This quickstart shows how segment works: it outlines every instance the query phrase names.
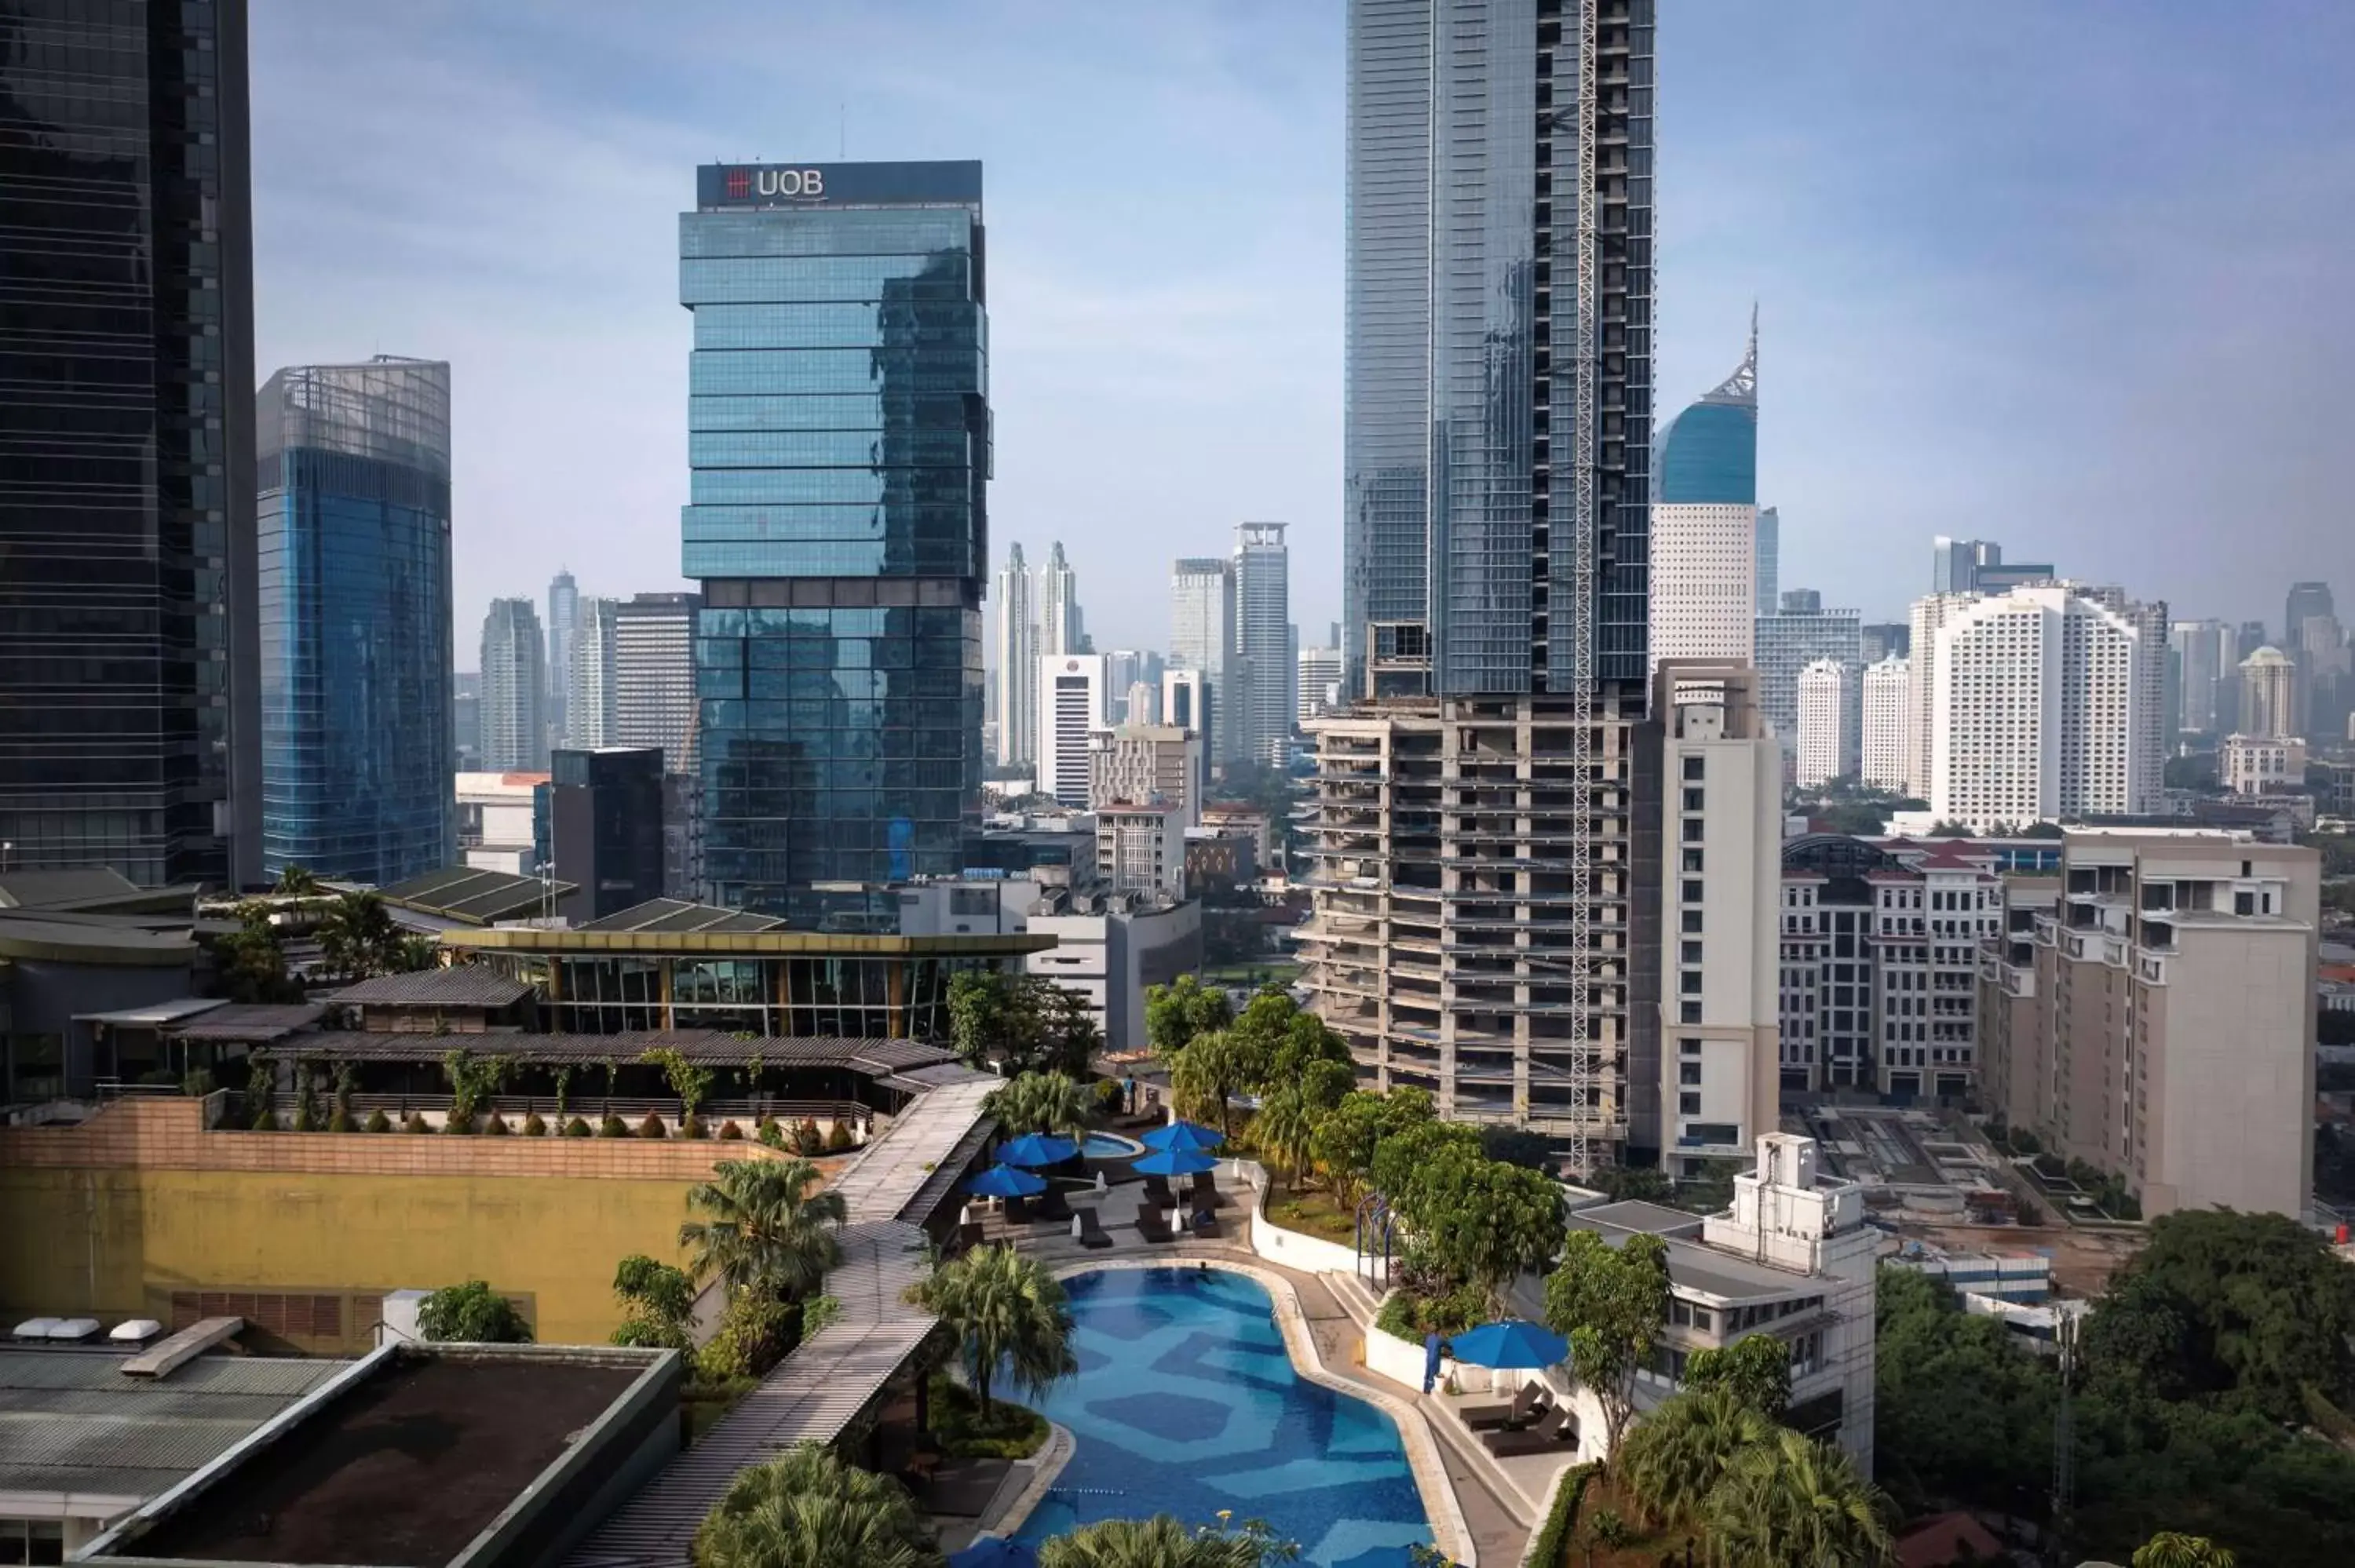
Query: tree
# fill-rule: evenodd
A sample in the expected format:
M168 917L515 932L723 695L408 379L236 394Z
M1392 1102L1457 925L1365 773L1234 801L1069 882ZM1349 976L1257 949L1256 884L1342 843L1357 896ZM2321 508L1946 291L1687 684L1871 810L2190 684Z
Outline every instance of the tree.
M691 1064L677 1048L663 1047L645 1050L639 1058L640 1063L659 1067L672 1093L682 1104L682 1129L694 1119L697 1110L708 1096L714 1077L712 1070Z
M1268 1564L1297 1561L1297 1544L1278 1540L1263 1521L1250 1520L1231 1529L1223 1522L1189 1529L1171 1515L1159 1514L1144 1520L1111 1520L1078 1528L1040 1544L1037 1568L1263 1568Z
M1665 1172L1651 1167L1635 1168L1614 1166L1600 1168L1583 1175L1582 1184L1614 1201L1640 1201L1665 1203L1670 1200L1674 1185Z
M1712 1493L1705 1510L1710 1563L1717 1568L1866 1568L1893 1560L1892 1508L1887 1497L1858 1470L1845 1453L1783 1429L1769 1442L1745 1450Z
M1374 1159L1374 1182L1410 1230L1417 1265L1434 1269L1451 1281L1474 1286L1495 1310L1503 1287L1522 1270L1543 1269L1559 1249L1565 1231L1560 1192L1550 1179L1534 1171L1486 1158L1478 1131L1460 1123L1419 1123L1383 1140Z
M1062 1072L1024 1073L993 1090L985 1099L984 1111L997 1122L1001 1130L1009 1136L1040 1133L1083 1138L1095 1115L1095 1096L1089 1086Z
M342 894L321 919L317 935L327 967L341 974L362 977L380 973L390 968L402 937L380 895L371 890Z
M945 1568L935 1530L896 1479L851 1467L821 1444L803 1444L764 1465L741 1472L698 1529L691 1545L695 1568Z
M2170 1531L2160 1531L2135 1551L2131 1559L2132 1568L2235 1568L2235 1553L2203 1537Z
M698 1279L716 1276L733 1290L752 1289L780 1299L797 1299L814 1291L840 1259L840 1248L832 1228L844 1223L847 1213L839 1193L811 1191L822 1181L820 1171L806 1159L723 1160L714 1167L714 1180L690 1188L687 1206L706 1217L681 1224L679 1245L692 1249L691 1274Z
M1615 1250L1593 1231L1572 1231L1562 1244L1561 1263L1546 1281L1546 1319L1549 1326L1570 1339L1574 1375L1591 1389L1604 1412L1609 1465L1615 1462L1622 1435L1633 1412L1635 1374L1649 1359L1667 1318L1669 1287L1665 1241L1654 1234L1636 1235Z
M625 1320L612 1337L613 1344L690 1351L692 1347L690 1326L697 1292L693 1279L685 1271L642 1255L631 1255L617 1265L613 1293L624 1308Z
M1266 1077L1271 1065L1263 1040L1230 1028L1199 1036L1176 1055L1170 1065L1171 1086L1181 1113L1199 1119L1215 1116L1222 1133L1232 1136L1230 1098L1258 1086Z
M389 967L395 972L408 973L427 971L439 966L441 948L437 939L432 936L417 933L403 936L394 944L389 955Z
M452 1102L444 1130L460 1133L471 1131L475 1116L494 1108L494 1096L505 1086L514 1070L513 1057L497 1054L478 1058L464 1048L447 1052L442 1058L443 1074L452 1089Z
M1429 1211L1444 1193L1462 1186L1473 1166L1485 1162L1478 1129L1460 1122L1419 1122L1384 1136L1375 1153L1371 1171L1374 1185L1389 1202L1392 1211L1416 1230L1430 1230Z
M1686 1389L1721 1389L1770 1421L1781 1420L1790 1396L1790 1350L1785 1341L1768 1333L1751 1333L1726 1349L1704 1349L1690 1355L1684 1383Z
M2058 1390L2049 1361L2017 1350L1998 1320L1966 1314L1956 1295L1944 1282L1909 1268L1884 1265L1879 1271L1876 1301L1875 1449L1878 1474L1913 1510L1924 1510L1964 1503L2031 1514L2041 1508L2051 1470L2051 1423Z
M282 868L273 886L274 893L283 897L304 897L314 895L321 891L316 878L309 870L300 865L290 863Z
M1003 1245L979 1246L940 1265L908 1293L911 1302L935 1314L960 1343L962 1362L987 1423L993 1383L1001 1372L1019 1389L1040 1393L1055 1381L1076 1374L1079 1364L1071 1346L1073 1323L1062 1287L1039 1261Z
M1311 1167L1317 1116L1296 1089L1281 1088L1267 1096L1252 1125L1251 1137L1262 1155L1285 1177L1287 1182L1296 1185Z
M1103 1039L1084 998L1039 976L967 971L952 978L948 1000L952 1046L967 1063L978 1066L998 1065L1010 1075L1033 1071L1059 1070L1075 1076L1085 1073Z
M1354 1202L1372 1178L1375 1159L1383 1140L1400 1135L1414 1126L1433 1121L1436 1113L1431 1095L1420 1089L1398 1088L1384 1094L1357 1089L1347 1094L1336 1108L1318 1121L1313 1138L1313 1155L1339 1196Z
M1254 1059L1264 1059L1263 1080L1279 1084L1298 1083L1312 1064L1331 1063L1348 1067L1350 1059L1345 1040L1313 1013L1304 1011L1284 990L1271 986L1257 992L1227 1031L1243 1040Z
M283 950L266 904L255 899L240 905L240 929L210 939L219 987L230 1001L242 1003L283 1003L302 1001L302 988L289 979Z
M425 1340L437 1342L531 1343L533 1338L530 1329L508 1299L492 1291L486 1282L478 1279L436 1290L426 1297L419 1308L419 1330Z
M1203 986L1197 976L1185 975L1169 984L1146 988L1146 1023L1147 1041L1156 1054L1167 1061L1199 1035L1227 1027L1233 1014L1224 991Z
M1649 1522L1658 1527L1698 1519L1710 1496L1744 1452L1771 1440L1775 1427L1769 1418L1725 1387L1693 1388L1689 1382L1686 1391L1667 1400L1632 1430L1612 1457L1622 1491Z

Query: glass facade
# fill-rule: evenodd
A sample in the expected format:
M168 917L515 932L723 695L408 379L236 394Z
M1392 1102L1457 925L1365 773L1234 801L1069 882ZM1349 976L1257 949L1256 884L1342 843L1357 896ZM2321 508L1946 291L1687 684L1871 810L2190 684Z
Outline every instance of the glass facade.
M299 864L319 876L389 885L451 863L453 854L452 608L448 365L381 356L365 364L289 368L274 375L261 393L259 413L259 595L262 670L264 874Z
M1582 681L1640 696L1646 673L1651 399L1653 33L1651 0L1502 0L1476 6L1438 0L1359 0L1350 7L1344 640L1355 692L1370 646L1380 689L1465 694L1567 691ZM1567 590L1572 528L1593 537L1593 662L1574 645L1556 594ZM1579 159L1582 136L1594 153L1594 340L1579 340ZM1579 516L1575 416L1582 366L1592 377L1592 515ZM1579 103L1581 15L1594 17L1596 102ZM1406 676L1394 683L1382 668L1393 656Z
M7 127L0 145L0 835L12 868L102 864L144 883L244 884L261 875L261 753L254 592L251 280L244 0L11 0L0 8L0 86Z
M1715 400L1715 394L1686 408L1667 429L1660 442L1657 496L1660 504L1755 504L1756 490L1757 418L1755 405Z
M707 898L815 926L890 927L897 914L880 885L958 870L964 833L978 821L984 688L980 616L990 446L980 167L977 163L708 167L698 170L698 210L681 216L681 302L695 313L689 405L690 497L683 514L683 573L704 583L694 647Z

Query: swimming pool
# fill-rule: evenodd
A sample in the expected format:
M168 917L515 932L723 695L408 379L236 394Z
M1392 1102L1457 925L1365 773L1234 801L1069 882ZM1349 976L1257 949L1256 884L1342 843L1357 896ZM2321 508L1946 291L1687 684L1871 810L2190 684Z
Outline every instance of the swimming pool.
M1138 1155L1142 1146L1124 1138L1102 1132L1088 1133L1082 1146L1082 1154L1088 1159L1109 1160L1126 1160Z
M1433 1539L1394 1423L1371 1404L1299 1377L1285 1350L1266 1289L1250 1277L1225 1270L1103 1270L1067 1279L1081 1372L1052 1390L1040 1407L1076 1436L1074 1456L1018 1534L1033 1545L1082 1522L1168 1511L1188 1525L1211 1522L1220 1511L1266 1520L1279 1534L1300 1542L1303 1562L1323 1568L1395 1568L1408 1562L1408 1546Z

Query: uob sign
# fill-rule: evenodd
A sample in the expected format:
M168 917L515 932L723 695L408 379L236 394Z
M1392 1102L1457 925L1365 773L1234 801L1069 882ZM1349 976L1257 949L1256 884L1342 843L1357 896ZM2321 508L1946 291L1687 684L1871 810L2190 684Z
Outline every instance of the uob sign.
M763 168L754 172L754 193L760 196L818 196L824 194L823 171L815 168L799 170Z

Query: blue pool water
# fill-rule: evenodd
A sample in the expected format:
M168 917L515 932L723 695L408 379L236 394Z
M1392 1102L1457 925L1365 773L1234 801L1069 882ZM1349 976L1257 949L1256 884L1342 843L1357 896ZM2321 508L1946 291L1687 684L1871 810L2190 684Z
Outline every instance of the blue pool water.
M1130 1159L1138 1152L1137 1148L1127 1140L1103 1133L1089 1133L1083 1141L1082 1151L1086 1158L1110 1160Z
M1082 1522L1168 1512L1189 1524L1212 1522L1222 1509L1240 1520L1263 1518L1280 1535L1300 1542L1303 1562L1323 1568L1395 1568L1408 1562L1407 1547L1433 1540L1395 1424L1371 1404L1300 1378L1289 1359L1265 1288L1247 1277L1229 1272L1163 1268L1102 1271L1068 1279L1080 1374L1056 1386L1039 1406L1077 1438L1073 1457L1019 1531L1018 1540L1034 1545Z

